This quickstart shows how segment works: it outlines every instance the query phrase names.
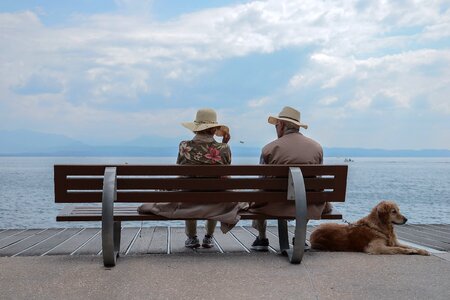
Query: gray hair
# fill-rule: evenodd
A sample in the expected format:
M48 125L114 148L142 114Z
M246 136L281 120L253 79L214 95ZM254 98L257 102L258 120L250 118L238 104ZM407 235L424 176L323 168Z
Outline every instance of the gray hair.
M284 126L284 134L285 134L289 132L290 133L294 132L298 132L300 128L296 125L290 122L280 121L283 122Z

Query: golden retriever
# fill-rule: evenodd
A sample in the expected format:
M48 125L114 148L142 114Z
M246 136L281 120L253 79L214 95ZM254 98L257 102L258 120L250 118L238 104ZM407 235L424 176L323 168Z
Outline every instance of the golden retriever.
M330 223L320 225L310 236L311 247L314 249L333 251L350 251L363 252L371 254L409 254L430 255L427 251L410 247L399 243L394 232L393 224L401 225L406 223L407 219L401 214L397 205L391 201L383 201L374 207L369 215L359 220L355 223L349 225Z

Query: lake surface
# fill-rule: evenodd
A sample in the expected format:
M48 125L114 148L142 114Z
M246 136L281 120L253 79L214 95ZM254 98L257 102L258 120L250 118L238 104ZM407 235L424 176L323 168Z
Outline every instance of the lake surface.
M355 158L353 162L348 163L349 167L346 202L335 206L343 213L345 219L352 222L366 215L380 200L389 199L396 201L399 205L403 214L408 217L409 223L418 224L450 224L450 158ZM134 164L172 164L177 160L173 157L0 157L0 228L37 228L60 227L100 227L100 222L55 222L57 213L64 205L54 203L53 184L53 164L121 164L125 163ZM258 164L259 157L239 157L233 159L233 164ZM144 222L144 226L155 225L183 226L183 222L172 221L170 222ZM325 158L325 164L344 164L344 158ZM141 223L134 222L126 225L137 226Z

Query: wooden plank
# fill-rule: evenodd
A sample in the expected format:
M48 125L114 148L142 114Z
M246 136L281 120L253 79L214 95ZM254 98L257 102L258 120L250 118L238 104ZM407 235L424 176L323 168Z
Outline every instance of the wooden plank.
M81 228L72 228L68 229L65 229L53 236L51 238L40 244L37 244L31 248L26 250L26 251L19 254L18 256L39 256L52 249L80 231L81 231Z
M54 166L54 172L61 176L65 178L68 175L104 175L104 173L105 165L85 165L81 164L71 165L63 165L57 164L55 165Z
M140 228L135 228L123 227L121 233L120 253L120 255L124 255L130 246L131 242L133 242L136 235L139 232Z
M450 240L450 227L449 225L439 224L424 224L420 226L423 226L430 229L440 233Z
M262 178L149 178L146 177L142 178L117 178L117 190L151 190L155 189L172 190L227 190L250 189L281 190L287 190L287 178L272 178L268 177ZM99 178L69 178L67 181L67 190L103 190L103 179ZM321 184L315 183L322 187L325 182Z
M450 229L450 225L448 224L428 224L424 226L430 226L436 228L438 228L444 231L448 232Z
M242 227L240 226L236 226L236 227L232 229L229 233L230 234L232 234L244 247L250 251L252 251L250 248L255 239L256 239L254 235L253 235Z
M57 217L57 221L101 221L101 214L102 212L100 207L92 207L76 206L78 207L64 208ZM161 216L150 214L139 214L137 211L137 207L118 207L116 206L114 210L115 221L134 221L157 220L169 220L166 218ZM276 217L266 216L245 212L240 213L242 220L249 220L262 217L268 219L277 219ZM322 214L322 219L342 219L342 214L334 208L330 213ZM294 216L281 216L278 218L292 219ZM171 220L184 220L187 218L179 218Z
M426 236L435 237L438 239L443 240L450 240L450 233L449 229L445 230L436 229L435 227L428 226L420 224L421 225L415 224L408 224L404 226L401 227L414 230L417 232Z
M127 203L146 202L170 202L205 203L237 202L235 201L246 202L285 202L287 198L287 191L269 191L253 190L251 191L206 191L202 192L194 191L154 191L130 192L118 191L117 196L117 202ZM102 192L86 191L88 192L74 192L68 193L64 200L58 203L100 203L102 200ZM344 202L346 198L340 198L340 195L335 191L326 191L318 192L310 191L306 193L308 204L328 202Z
M62 231L62 229L48 229L31 236L11 245L1 249L0 252L0 256L12 256L21 252L23 252L27 249L33 246Z
M222 165L218 166L210 165L181 165L126 165L117 165L117 175L167 175L190 176L197 176L208 177L223 176L238 175L242 176L246 175L287 177L288 175L289 167L300 167L304 176L328 175L343 174L345 173L348 167L345 165Z
M267 226L267 232L272 235L276 237L276 238L274 242L278 244L278 248L279 246L279 241L278 237L279 235L278 230L278 226ZM289 224L288 222L288 238L290 246L291 248L292 246L295 228L294 226L290 226L290 224L294 224L294 222L290 222ZM307 240L308 238L308 231L307 233Z
M98 233L100 229L96 228L86 228L59 245L46 254L47 255L67 255L75 251L76 250L96 234Z
M147 253L152 253L156 254L163 253L168 253L168 247L170 247L170 245L168 245L169 240L168 239L168 234L169 230L168 227L163 227L160 226L156 227L152 237L152 239L148 248Z
M187 237L185 233L185 228L174 227L170 227L170 253L192 253L194 250L190 248L185 247L185 241Z
M335 220L342 219L342 213L340 213L334 206L331 211L327 213L323 213L321 217L321 219L328 220Z
M400 239L422 245L433 248L438 250L445 251L448 246L448 244L433 240L434 239L428 238L419 237L415 234L398 228L396 228L396 233L399 239Z
M0 234L0 240L4 239L17 234L21 232L23 232L27 229L9 229L2 231Z
M95 255L99 254L102 248L102 240L101 229L99 229L97 233L80 248L75 251L72 255Z
M395 230L398 231L403 231L415 235L419 238L423 238L436 240L441 241L445 240L445 237L440 232L434 231L435 230L425 228L421 226L409 225L402 225L404 226L398 225L400 226L395 226Z
M249 202L284 202L287 198L287 192L269 191L261 191L216 191L212 192L180 191L176 192L170 191L157 191L131 192L117 191L117 202L129 203L132 202L173 202L206 203L234 202L238 199ZM86 191L88 192L74 192L68 193L64 200L64 203L94 203L102 201L102 192ZM328 192L321 193L315 192L311 192L311 200L322 199L322 193L325 202L333 196Z
M288 176L289 167L300 167L304 176L337 176L346 174L348 167L347 165L131 165L55 165L54 170L60 174L71 175L83 175L87 176L94 175L103 175L105 167L117 167L117 175L137 176L142 175L150 176L155 175L161 175L215 177L219 176L240 175L271 176L284 177Z
M315 226L312 226L308 225L307 227L306 238L307 242L310 238L311 233L314 231ZM295 230L295 226L288 226L288 233L290 237L290 243L292 243L292 237L294 237Z
M214 237L216 241L222 249L224 253L238 253L247 252L246 248L241 245L234 237L231 233L223 234L222 232L218 231L219 232L215 233Z
M395 226L395 232L398 234L408 235L412 237L413 236L418 239L430 240L440 241L442 236L440 235L433 234L429 234L426 232L421 231L413 227L408 225L409 226Z
M280 252L279 241L278 237L276 235L272 234L266 229L266 236L269 240L269 250L273 252ZM251 226L245 226L244 228L254 235L256 239L259 233L257 229L256 229Z
M171 190L228 190L251 189L278 190L286 191L288 186L287 178L272 177L252 178L146 178L117 178L117 190L152 190L156 189ZM68 178L66 186L67 190L85 190L96 190L98 191L103 189L103 179L97 178L84 177L82 178ZM304 180L306 189L314 190L327 189L333 189L337 186L335 178L305 178Z
M64 169L59 167L55 165L54 168L54 185L55 201L56 203L63 202L64 202L64 200L67 195L67 188L66 173Z
M279 237L278 230L278 226L267 226L267 235L272 235L276 237L276 241L274 241L274 243L278 243L278 248L279 246L279 242L278 235ZM292 247L292 239L294 236L293 231L290 230L293 228L288 227L288 237L290 246Z
M129 250L127 255L145 254L147 253L155 231L155 227L143 227L139 232L134 242Z
M0 249L2 249L18 242L29 237L38 233L44 230L45 229L29 229L24 231L22 230L18 230L16 234L7 237L1 240L0 241Z
M210 248L204 248L200 246L200 248L198 248L195 250L199 253L221 253L220 248L218 247L216 242L214 240L214 247ZM206 229L202 226L199 226L198 224L197 233L200 243L201 246L202 242L202 241L206 233ZM220 229L218 228L216 228L215 232L220 231ZM218 234L222 234L221 232Z

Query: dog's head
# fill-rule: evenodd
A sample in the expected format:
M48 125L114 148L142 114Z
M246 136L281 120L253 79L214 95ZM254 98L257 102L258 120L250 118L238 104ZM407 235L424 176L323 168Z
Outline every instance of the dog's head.
M375 209L378 216L378 217L382 223L387 224L394 223L392 224L400 225L404 224L407 222L407 218L401 214L398 206L395 202L391 201L382 201L373 209Z

